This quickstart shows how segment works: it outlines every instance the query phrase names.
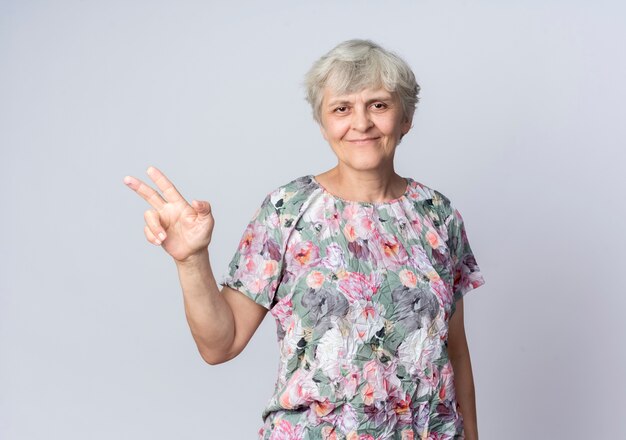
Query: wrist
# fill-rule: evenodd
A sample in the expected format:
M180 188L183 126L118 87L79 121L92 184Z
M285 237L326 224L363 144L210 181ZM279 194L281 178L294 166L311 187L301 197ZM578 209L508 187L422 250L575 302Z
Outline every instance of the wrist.
M175 259L176 265L182 267L195 267L205 263L208 261L208 248L205 248L190 255L184 259L180 260Z

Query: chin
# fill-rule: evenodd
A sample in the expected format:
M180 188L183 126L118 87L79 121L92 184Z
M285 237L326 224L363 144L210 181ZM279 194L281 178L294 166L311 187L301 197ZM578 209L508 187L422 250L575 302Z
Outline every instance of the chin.
M383 162L379 160L372 160L368 161L364 160L356 160L350 162L351 167L356 170L361 171L369 171L379 169Z

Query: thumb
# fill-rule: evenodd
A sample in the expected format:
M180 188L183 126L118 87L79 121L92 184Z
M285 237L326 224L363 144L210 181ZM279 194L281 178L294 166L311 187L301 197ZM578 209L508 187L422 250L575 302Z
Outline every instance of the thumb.
M197 211L198 215L203 217L208 216L211 212L211 207L209 203L205 201L192 200L192 207Z

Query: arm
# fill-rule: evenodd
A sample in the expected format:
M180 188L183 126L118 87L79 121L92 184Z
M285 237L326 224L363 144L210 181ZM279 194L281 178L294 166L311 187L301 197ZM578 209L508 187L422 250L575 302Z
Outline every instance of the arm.
M456 310L452 315L449 322L448 337L448 353L453 369L454 375L456 396L464 421L465 440L478 440L478 434L474 384L469 350L467 343L464 325L463 306L463 299L461 298L456 303Z
M123 182L153 207L143 214L146 221L144 232L148 241L162 248L175 259L184 297L185 313L193 336L201 355L206 362L213 365L232 359L242 351L268 311L241 293L226 286L220 291L213 275L209 260L208 249L211 239L214 222L211 206L208 202L195 200L190 205L169 179L158 169L151 166L146 171L162 192L162 195L140 180L126 175Z
M207 248L204 251L191 257L184 262L180 261L176 262L181 285L183 292L186 317L192 334L202 358L209 364L214 365L225 362L237 356L245 347L267 313L267 309L250 299L240 292L227 286L220 291L212 271Z

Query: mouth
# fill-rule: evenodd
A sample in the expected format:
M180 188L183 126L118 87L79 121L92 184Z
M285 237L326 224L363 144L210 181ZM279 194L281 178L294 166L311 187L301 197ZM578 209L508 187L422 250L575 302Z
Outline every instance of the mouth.
M373 137L371 138L364 138L360 139L348 140L348 142L359 145L360 144L364 144L375 141L380 138L378 137Z

